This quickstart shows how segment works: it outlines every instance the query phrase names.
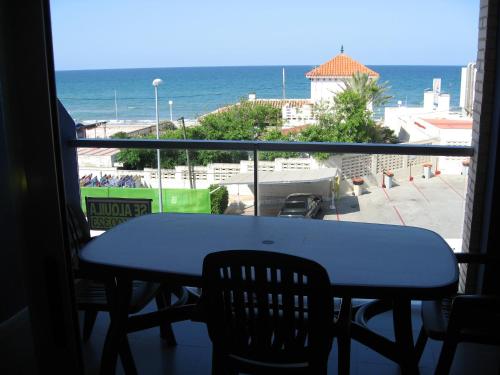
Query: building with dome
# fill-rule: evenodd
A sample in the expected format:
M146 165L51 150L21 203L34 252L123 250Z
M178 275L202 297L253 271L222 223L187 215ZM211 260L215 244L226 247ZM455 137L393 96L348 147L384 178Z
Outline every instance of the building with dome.
M310 80L311 86L311 102L316 103L322 101L331 101L337 93L343 91L345 87L344 80L350 78L356 73L365 73L371 78L375 79L379 77L378 73L355 60L343 52L343 47L341 53L336 56L327 62L306 73L306 77Z
M248 97L248 101L260 104L268 104L282 109L283 129L301 127L317 123L317 119L313 111L314 105L320 102L325 101L329 102L333 100L336 94L344 90L345 87L344 80L350 78L356 73L366 73L370 78L375 79L379 77L378 73L369 68L345 54L342 46L340 53L325 63L314 68L305 75L310 81L311 92L310 98L276 99L263 99L257 98L257 93L250 93ZM239 103L219 108L210 113L224 112L234 105L239 105Z

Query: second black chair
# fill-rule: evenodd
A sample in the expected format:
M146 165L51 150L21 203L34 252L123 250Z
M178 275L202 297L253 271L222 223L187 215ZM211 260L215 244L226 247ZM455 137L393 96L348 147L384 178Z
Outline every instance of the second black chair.
M203 284L200 308L213 344L212 374L234 374L240 372L254 374L304 373L311 374L326 374L328 359L334 336L339 339L339 373L349 373L350 340L349 336L351 301L344 298L339 316L335 317L332 287L326 270L319 264L310 260L280 253L246 250L235 250L213 253L206 256L203 266Z
M106 291L104 280L95 280L88 275L85 275L80 269L78 259L78 253L83 246L91 240L90 233L90 229L84 214L80 207L68 205L67 209L70 239L72 252L71 256L75 275L75 292L78 309L85 312L84 318L83 337L83 341L88 341L90 337L97 315L100 311L107 312L111 311L107 300ZM156 283L141 281L133 281L133 286L131 299L129 307L129 314L135 314L139 312L151 301L155 299L159 310L167 308L171 306L171 299L172 293L178 297L175 306L179 306L187 303L189 295L185 288L177 288L173 290L164 285ZM176 345L176 340L170 322L165 321L160 324L160 331L161 337L165 340L168 345Z

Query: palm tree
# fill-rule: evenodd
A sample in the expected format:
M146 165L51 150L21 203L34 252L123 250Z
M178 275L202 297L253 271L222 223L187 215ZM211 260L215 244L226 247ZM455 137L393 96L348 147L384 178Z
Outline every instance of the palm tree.
M360 95L369 104L376 106L380 106L387 103L392 97L392 96L386 94L389 89L388 82L378 83L378 78L371 79L367 73L356 72L348 79L344 79L345 89L343 90L350 90Z

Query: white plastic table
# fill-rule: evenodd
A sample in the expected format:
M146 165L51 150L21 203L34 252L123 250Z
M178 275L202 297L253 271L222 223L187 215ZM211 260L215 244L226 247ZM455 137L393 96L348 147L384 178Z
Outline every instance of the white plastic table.
M275 251L308 258L321 264L328 272L335 296L348 296L352 298L380 298L393 300L395 342L390 341L360 326L353 327L353 338L369 346L399 363L404 373L418 373L418 366L414 351L411 322L411 300L438 299L454 293L458 282L458 269L454 255L447 243L436 233L420 228L375 224L267 217L197 214L153 214L132 219L108 231L89 243L80 253L81 264L90 272L97 275L113 276L120 280L143 280L160 281L178 285L201 286L202 264L205 255L214 251L242 249ZM102 373L114 372L117 353L105 345L102 363ZM125 312L128 301L118 301L116 306Z

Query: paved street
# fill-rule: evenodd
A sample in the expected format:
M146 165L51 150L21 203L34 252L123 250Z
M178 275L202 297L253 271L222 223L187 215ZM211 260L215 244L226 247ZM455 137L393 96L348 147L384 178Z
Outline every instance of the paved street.
M336 209L324 211L323 220L334 220L377 223L414 226L429 229L438 233L447 240L461 239L464 214L466 185L467 181L465 176L447 175L439 175L427 180L416 178L411 182L407 180L399 182L389 190L379 187L372 187L364 194L358 197L352 196L345 196L337 201Z

